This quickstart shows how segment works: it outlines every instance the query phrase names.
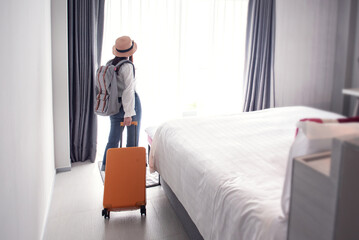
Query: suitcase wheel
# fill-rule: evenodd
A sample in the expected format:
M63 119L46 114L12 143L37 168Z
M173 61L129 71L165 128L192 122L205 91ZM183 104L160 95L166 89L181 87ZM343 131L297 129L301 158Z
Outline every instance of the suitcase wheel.
M110 219L110 210L109 212L106 208L102 210L102 217L103 215L105 220L107 218Z
M142 217L143 213L146 217L146 206L144 205L142 205L140 210L141 214Z

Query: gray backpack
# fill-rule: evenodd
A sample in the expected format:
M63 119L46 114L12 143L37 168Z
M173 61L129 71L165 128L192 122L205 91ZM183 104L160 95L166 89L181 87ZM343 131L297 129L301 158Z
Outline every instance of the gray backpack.
M96 94L95 105L95 114L103 116L110 116L118 113L121 105L118 101L117 75L119 68L125 63L131 63L133 67L132 61L126 60L122 60L115 66L111 65L111 61L104 66L99 67L96 73L95 90Z

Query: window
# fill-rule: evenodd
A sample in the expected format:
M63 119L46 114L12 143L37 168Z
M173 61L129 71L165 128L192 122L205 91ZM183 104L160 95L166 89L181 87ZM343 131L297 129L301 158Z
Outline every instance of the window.
M143 106L143 118L150 124L157 124L166 119L188 115L203 115L228 113L241 111L243 102L243 77L246 23L248 0L107 0L105 8L105 22L102 60L103 64L113 57L112 52L112 47L116 38L123 35L128 35L138 43L138 49L134 56L134 62L136 67L137 87Z

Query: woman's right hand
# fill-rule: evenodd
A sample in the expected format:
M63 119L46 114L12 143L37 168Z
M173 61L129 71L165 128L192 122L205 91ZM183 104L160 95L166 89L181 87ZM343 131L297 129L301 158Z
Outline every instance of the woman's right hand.
M126 126L130 126L132 121L132 117L125 117L124 120L124 125Z

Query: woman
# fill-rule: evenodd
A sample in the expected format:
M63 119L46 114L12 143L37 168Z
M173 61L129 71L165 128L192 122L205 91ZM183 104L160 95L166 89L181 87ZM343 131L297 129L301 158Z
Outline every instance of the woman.
M110 116L111 123L111 127L108 140L105 151L103 160L102 171L105 171L106 159L106 153L109 148L117 148L119 144L120 138L121 140L124 127L119 124L123 121L125 126L127 126L127 147L131 147L138 146L140 127L142 109L141 111L141 103L136 90L135 72L134 67L131 63L123 63L118 71L117 81L119 96L119 101L121 104L120 110L117 114ZM113 54L116 56L105 65L115 65L124 60L130 60L133 64L133 55L137 49L137 44L126 35L116 39L115 45L113 47ZM130 123L134 120L138 122L137 128Z

